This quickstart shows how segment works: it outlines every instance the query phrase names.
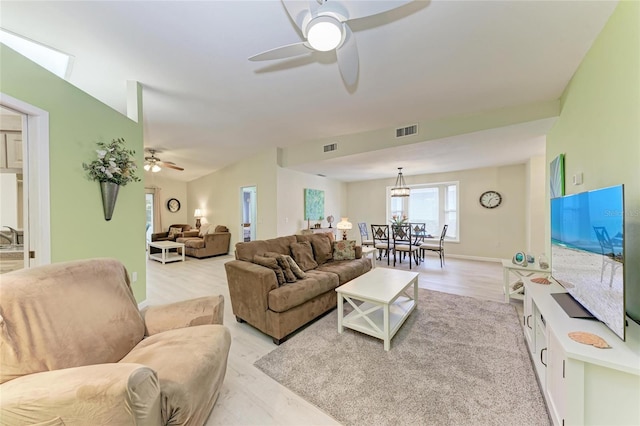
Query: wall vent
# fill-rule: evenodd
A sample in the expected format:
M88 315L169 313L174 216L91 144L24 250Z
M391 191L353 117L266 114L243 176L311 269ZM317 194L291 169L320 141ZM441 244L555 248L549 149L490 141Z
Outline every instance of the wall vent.
M337 143L332 143L334 144L325 145L324 148L324 152L326 152L335 151L337 148Z
M417 134L418 128L418 126L419 125L415 124L410 126L399 128L396 129L396 138L398 138L412 135Z

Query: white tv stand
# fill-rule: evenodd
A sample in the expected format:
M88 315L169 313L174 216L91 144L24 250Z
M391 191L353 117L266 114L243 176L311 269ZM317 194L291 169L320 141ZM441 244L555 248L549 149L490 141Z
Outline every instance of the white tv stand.
M640 326L627 317L626 341L621 340L600 321L570 318L549 294L566 292L563 287L554 282L550 285L537 284L523 277L525 290L523 318L525 337L536 373L554 425L640 425ZM600 349L573 341L567 334L575 331L589 332L600 336L610 345L611 349Z

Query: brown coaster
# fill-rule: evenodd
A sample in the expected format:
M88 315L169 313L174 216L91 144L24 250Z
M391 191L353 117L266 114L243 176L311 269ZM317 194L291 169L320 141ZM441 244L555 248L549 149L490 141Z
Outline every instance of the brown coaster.
M531 281L532 282L540 284L548 285L551 284L551 281L546 278L532 278Z
M611 348L605 340L598 336L594 334L585 332L571 332L567 334L571 339L577 342L584 344L591 345L597 348L604 349Z

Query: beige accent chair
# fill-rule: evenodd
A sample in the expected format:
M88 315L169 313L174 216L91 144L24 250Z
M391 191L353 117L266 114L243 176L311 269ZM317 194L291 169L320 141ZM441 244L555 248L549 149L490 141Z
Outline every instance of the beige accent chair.
M0 281L0 360L0 418L3 425L45 424L54 425L204 425L218 397L225 374L231 340L229 330L222 325L224 302L222 296L205 297L139 310L131 290L128 274L124 266L116 259L89 259L49 265L5 274Z
M228 254L230 245L231 234L226 226L219 225L214 228L202 226L200 231L197 230L185 232L183 236L176 239L176 242L185 244L185 255L198 258L203 258L220 255L224 255Z

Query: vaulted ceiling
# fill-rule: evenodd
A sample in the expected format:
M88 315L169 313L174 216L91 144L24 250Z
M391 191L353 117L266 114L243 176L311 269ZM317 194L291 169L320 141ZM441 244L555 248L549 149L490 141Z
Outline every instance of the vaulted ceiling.
M249 62L250 56L272 48L301 41L301 35L280 1L43 1L1 1L1 27L75 56L70 82L114 108L126 112L126 80L137 80L143 85L145 146L162 150L161 158L184 167L185 171L164 170L168 177L188 181L226 166L267 147L295 147L315 141L411 124L465 116L558 99L584 56L617 4L607 1L416 1L384 14L350 22L359 53L359 75L355 86L345 86L338 69L335 52L313 53L295 58L264 62ZM397 166L412 164L406 175L522 161L521 157L544 153L544 136L550 122L534 127L528 125L426 141L418 141L402 150L387 148L380 152L356 154L326 162L314 162L298 168L348 181L395 175ZM437 153L438 164L418 160Z

